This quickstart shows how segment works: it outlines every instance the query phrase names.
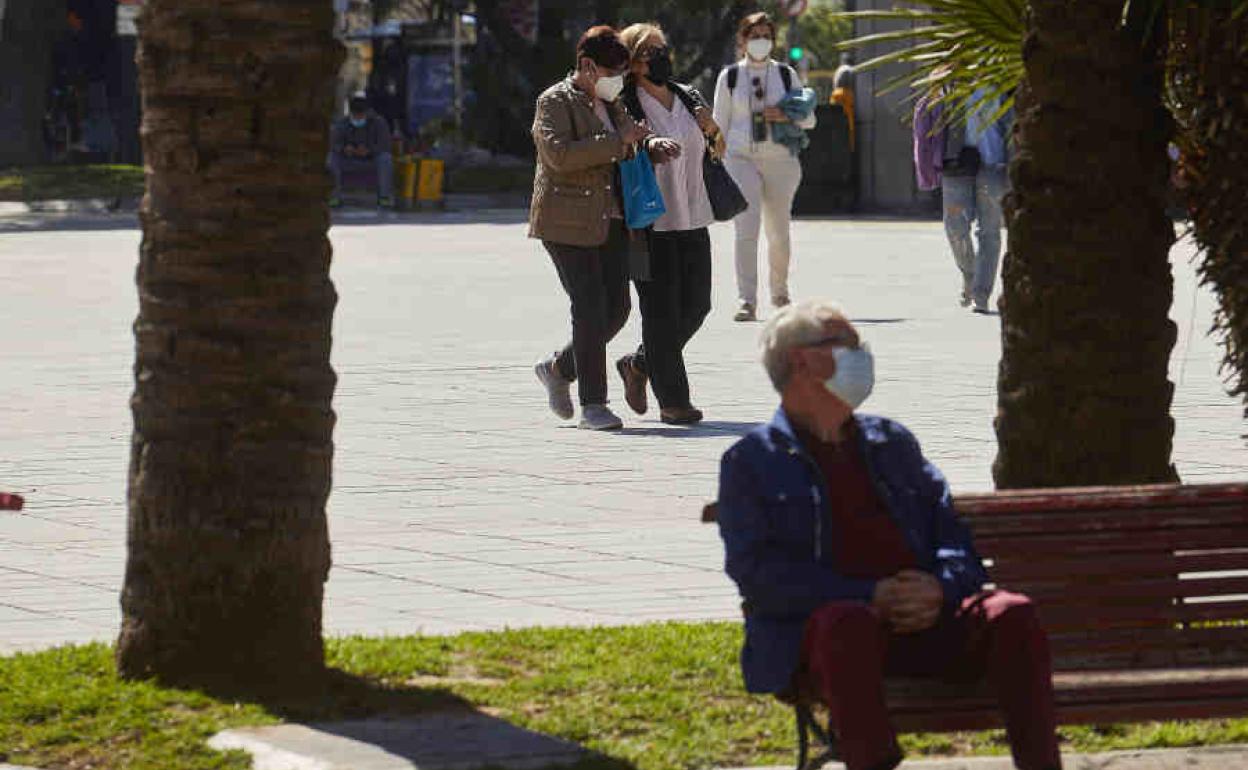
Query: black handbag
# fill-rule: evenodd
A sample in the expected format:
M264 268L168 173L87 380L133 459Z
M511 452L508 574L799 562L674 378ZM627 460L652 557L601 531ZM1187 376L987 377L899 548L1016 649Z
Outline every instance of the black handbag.
M722 161L714 157L709 145L704 153L703 166L704 182L715 220L720 221L730 221L748 208L748 203L740 189L731 176Z
M730 221L748 208L748 202L720 159L714 156L712 139L708 136L703 158L703 170L704 182L715 221ZM690 113L694 114L699 107L709 108L698 93L686 85L672 81L668 84L684 104ZM641 112L640 101L636 106L637 113ZM638 99L634 90L632 99Z

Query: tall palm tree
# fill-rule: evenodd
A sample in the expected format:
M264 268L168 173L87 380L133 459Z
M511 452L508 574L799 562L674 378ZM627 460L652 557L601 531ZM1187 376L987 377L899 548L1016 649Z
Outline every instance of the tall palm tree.
M332 38L333 9L326 0L147 0L142 16L138 60L144 107L142 137L147 167L147 190L141 209L143 235L137 279L139 293L129 495L128 552L117 663L125 677L155 676L169 681L258 686L311 682L323 668L320 603L330 564L325 506L331 483L334 374L330 366L330 331L336 296L329 275L326 155L334 76L342 54Z
M1175 235L1166 214L1167 146L1171 123L1162 103L1164 27L1147 6L1136 1L1125 14L1122 0L1049 0L1028 4L1021 0L931 0L923 6L857 15L926 22L926 26L869 36L854 43L912 39L918 42L867 63L910 62L917 68L902 79L919 93L951 104L955 119L973 107L972 92L982 86L993 96L1006 95L1018 85L1014 157L1006 209L1009 234L1001 298L1003 351L998 386L996 482L1000 488L1157 482L1178 479L1170 460L1173 426L1169 411L1173 387L1166 372L1177 329L1168 317L1173 292L1168 256Z
M1025 70L1017 112L1017 154L1011 165L1012 192L1007 200L1008 246L1002 274L1002 358L999 371L997 432L999 449L993 469L998 488L1175 481L1178 477L1170 460L1174 424L1169 412L1173 390L1166 373L1177 330L1169 317L1173 284L1168 256L1175 234L1166 212L1170 120L1161 100L1164 75L1162 36L1154 32L1143 45L1130 28L1143 22L1132 12L1124 19L1122 0L1048 0L1031 4L1029 30L1023 47Z

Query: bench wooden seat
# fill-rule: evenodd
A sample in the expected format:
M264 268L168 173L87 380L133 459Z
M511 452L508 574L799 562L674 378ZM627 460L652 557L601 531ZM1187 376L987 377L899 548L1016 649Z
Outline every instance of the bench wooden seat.
M1058 717L1063 724L1133 722L1160 719L1210 718L1248 715L1248 484L1233 484L1047 489L959 496L954 507L969 527L995 585L1031 596L1051 638ZM890 709L900 731L948 731L1002 726L994 699L987 687L930 680L891 680L886 684ZM715 521L715 503L703 510L703 521Z

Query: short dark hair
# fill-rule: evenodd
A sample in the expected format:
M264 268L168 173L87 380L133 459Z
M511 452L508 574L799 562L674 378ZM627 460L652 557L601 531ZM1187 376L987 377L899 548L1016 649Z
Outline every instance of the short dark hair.
M589 28L580 38L576 47L577 63L583 58L588 58L599 66L615 69L629 64L630 57L628 49L620 40L616 30L606 24Z
M772 18L768 13L760 11L748 15L743 18L739 24L737 32L737 37L739 41L743 41L748 33L758 26L765 25L769 27L774 35L776 32L776 27Z

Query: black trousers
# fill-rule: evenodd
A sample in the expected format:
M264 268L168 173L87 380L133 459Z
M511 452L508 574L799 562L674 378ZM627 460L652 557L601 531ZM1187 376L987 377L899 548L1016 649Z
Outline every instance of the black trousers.
M661 408L691 407L689 383L682 350L702 324L711 307L711 251L708 229L699 229L683 231L652 232L650 246L650 280L636 282L642 319L642 343L634 360L635 364L649 376L652 388Z
M582 247L543 241L570 301L572 340L557 354L556 369L566 380L578 382L579 401L583 405L607 403L607 380L606 347L627 321L631 306L628 285L628 236L623 220L612 220L607 242L600 246Z

